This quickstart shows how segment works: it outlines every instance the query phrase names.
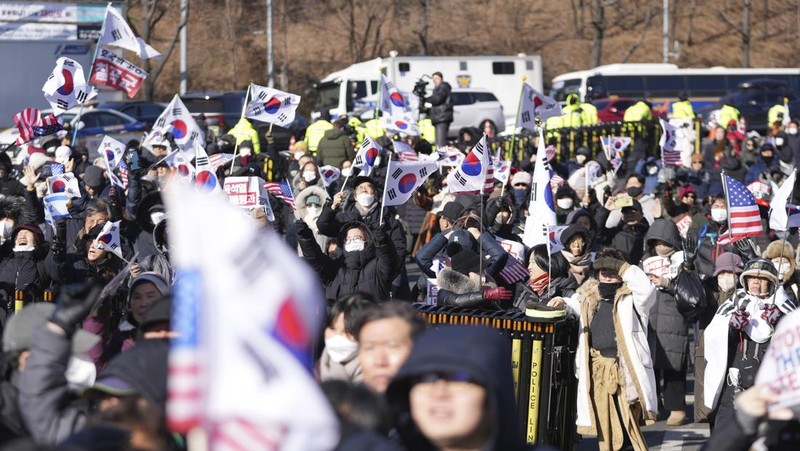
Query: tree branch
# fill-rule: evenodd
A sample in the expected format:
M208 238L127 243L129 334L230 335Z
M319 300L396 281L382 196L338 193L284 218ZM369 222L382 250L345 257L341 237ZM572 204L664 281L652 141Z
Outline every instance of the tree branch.
M717 11L718 16L727 24L729 28L741 35L743 38L745 34L742 29L734 23L728 18L725 15L722 11Z

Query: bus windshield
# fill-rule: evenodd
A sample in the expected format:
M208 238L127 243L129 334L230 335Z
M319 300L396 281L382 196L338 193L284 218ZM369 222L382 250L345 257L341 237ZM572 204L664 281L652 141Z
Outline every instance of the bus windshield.
M339 105L340 83L336 82L325 82L317 85L317 99L316 108L335 108Z
M565 80L553 83L550 94L552 98L558 101L566 101L566 97L570 94L575 93L579 93L582 84L582 80L578 78L574 79Z

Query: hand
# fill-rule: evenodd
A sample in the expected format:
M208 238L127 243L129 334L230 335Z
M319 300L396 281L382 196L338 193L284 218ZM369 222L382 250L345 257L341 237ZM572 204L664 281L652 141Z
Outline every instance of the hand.
M302 219L298 219L295 221L296 231L297 235L303 237L313 237L313 232L307 224Z
M69 159L65 162L64 167L64 171L65 173L69 173L73 172L75 163L73 159Z
M98 299L101 292L101 287L97 285L85 283L66 285L61 291L56 308L50 318L50 322L62 329L67 337L71 337L75 332L77 323L82 322L92 309Z
M567 308L566 307L566 303L563 298L559 297L552 298L547 304L548 307L563 309Z
M694 269L694 262L698 254L699 249L698 248L697 237L690 235L682 241L682 246L684 254L684 267L689 270Z
M750 315L748 311L737 309L731 315L729 322L730 327L736 330L742 330L744 326L748 324Z
M775 408L770 408L770 404L774 404L780 401L780 393L775 391L766 384L760 384L753 386L737 395L734 401L736 408L751 417L760 418L767 416L771 419L789 420L795 416L791 409L785 407Z
M616 196L611 195L613 196L609 196L605 203L604 208L605 208L610 211L613 211L617 209L616 204Z
M745 256L748 261L759 257L755 249L754 243L749 238L745 238L734 243L737 249L744 258Z
M761 316L762 319L774 327L777 323L781 315L781 312L777 306L773 304L764 307Z
M588 191L587 191L582 198L581 202L584 207L588 207L591 203L591 199L589 195Z
M480 236L480 230L476 227L470 227L466 230L477 240L478 240Z
M661 218L663 215L663 207L662 202L660 198L656 198L653 203L652 208L652 214L653 218Z
M335 210L336 209L342 204L345 198L345 196L344 192L340 192L336 194L335 194L332 201L331 208Z
M130 268L129 272L131 276L132 277L136 277L139 275L144 272L141 266L137 263L133 263Z
M512 292L506 288L500 287L491 288L485 287L483 290L483 296L484 300L489 301L500 301L507 300L511 299Z
M267 144L271 145L274 144L274 139L273 134L271 129L265 133L265 137Z
M32 191L36 182L39 179L35 172L34 168L30 166L26 166L23 170L23 176L20 181L26 186L29 191Z

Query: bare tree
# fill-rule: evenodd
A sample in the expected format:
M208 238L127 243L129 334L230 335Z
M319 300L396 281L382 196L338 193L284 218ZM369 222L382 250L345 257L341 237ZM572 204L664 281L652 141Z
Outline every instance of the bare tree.
M730 29L738 33L741 38L741 50L742 54L741 59L741 67L746 68L750 66L749 56L750 52L751 33L750 24L751 0L743 0L742 17L742 23L739 27L720 10L717 11L718 16L727 24Z
M637 41L631 45L626 53L623 57L621 61L623 63L627 63L629 59L642 44L646 35L652 32L650 28L650 24L653 16L653 0L648 0L647 5L647 9L645 15L644 23L641 30L638 41Z
M383 49L383 28L386 22L387 18L391 16L394 3L377 0L344 0L338 4L334 14L337 22L347 31L348 47L348 55L351 62L362 61L379 55Z
M144 41L149 43L157 26L174 5L179 6L174 0L131 0L129 5L131 9L137 8L141 8L142 14L138 29L141 31L140 35ZM162 57L154 67L151 59L142 60L142 68L149 73L148 78L144 81L141 92L146 100L153 100L155 83L172 53L178 41L180 30L187 25L187 22L178 22L174 27L174 31L170 40L166 47L157 50L161 51ZM191 2L187 2L186 15L186 19L188 22Z
M591 8L592 42L589 67L596 67L601 64L603 40L607 25L605 18L605 0L591 0Z
M689 17L687 29L687 33L686 42L687 46L691 46L693 42L692 43L693 27L693 22L695 15L697 0L691 0L691 4L689 10Z
M570 0L572 15L573 24L575 29L576 36L580 39L584 39L584 0Z
M420 28L419 30L414 32L414 33L418 38L420 46L420 55L428 55L428 32L430 9L430 0L419 0L422 7L422 14Z

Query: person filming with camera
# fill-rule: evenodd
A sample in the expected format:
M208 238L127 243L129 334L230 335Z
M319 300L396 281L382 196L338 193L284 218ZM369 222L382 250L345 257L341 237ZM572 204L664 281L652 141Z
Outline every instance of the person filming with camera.
M451 85L443 80L442 72L435 72L432 76L434 84L434 88L431 96L425 98L423 102L432 104L429 111L429 116L436 130L435 143L437 147L442 147L446 145L448 136L449 127L453 120L453 109L451 97Z

